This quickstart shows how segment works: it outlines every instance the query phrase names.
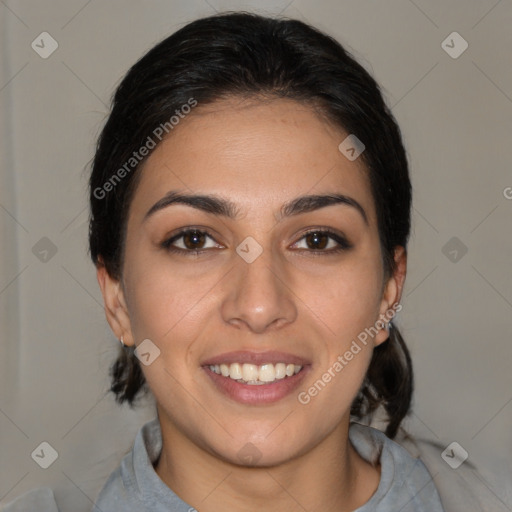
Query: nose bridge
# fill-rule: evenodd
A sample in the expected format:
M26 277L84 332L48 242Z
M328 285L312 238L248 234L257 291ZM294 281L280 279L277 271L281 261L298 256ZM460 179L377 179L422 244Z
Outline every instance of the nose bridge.
M223 312L224 320L239 327L243 326L255 332L262 332L270 326L280 326L294 320L296 316L296 309L292 294L286 283L286 270L282 260L277 253L269 247L261 248L261 253L254 259L244 257L256 248L249 239L246 246L243 242L237 250L237 261L223 306Z
M281 277L279 274L280 263L271 248L266 248L253 262L245 262L240 264L240 270L243 276L244 290L246 294L257 294L270 297L281 293L281 287L283 287L283 272L281 268Z

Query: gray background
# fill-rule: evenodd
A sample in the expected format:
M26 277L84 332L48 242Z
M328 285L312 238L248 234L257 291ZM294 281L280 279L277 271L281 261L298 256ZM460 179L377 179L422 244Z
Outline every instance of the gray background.
M412 352L416 373L415 411L405 425L414 433L446 445L455 440L466 449L486 490L512 511L512 371L511 317L512 313L512 172L512 2L505 0L467 0L313 1L296 0L249 2L204 0L170 1L0 0L0 152L1 164L0 187L0 504L32 488L47 485L77 512L89 510L99 489L131 445L139 426L154 415L152 404L135 411L117 405L108 393L108 367L119 348L106 323L93 267L87 256L87 165L92 156L94 141L106 117L110 96L123 74L153 44L193 19L221 10L242 8L303 19L336 36L376 78L401 127L410 160L414 192L414 225L409 250L409 269L402 310L397 319ZM30 455L43 440L51 444L60 456L49 469L41 469ZM50 33L60 46L48 59L41 58L30 45L44 30ZM469 43L468 49L454 60L442 47L443 41L455 30Z

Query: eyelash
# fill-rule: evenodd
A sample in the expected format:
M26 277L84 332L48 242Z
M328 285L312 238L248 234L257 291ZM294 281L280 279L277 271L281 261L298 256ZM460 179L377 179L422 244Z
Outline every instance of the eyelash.
M305 238L310 234L326 235L337 243L337 247L329 249L298 249L302 251L307 251L316 256L329 255L337 254L350 249L353 247L345 238L329 229L316 228L306 231L294 245ZM161 247L172 253L185 255L188 256L199 255L211 249L212 248L194 250L192 249L184 249L175 247L171 244L190 233L196 233L200 235L205 235L211 239L215 240L213 236L207 231L194 228L187 228L167 239L161 243Z

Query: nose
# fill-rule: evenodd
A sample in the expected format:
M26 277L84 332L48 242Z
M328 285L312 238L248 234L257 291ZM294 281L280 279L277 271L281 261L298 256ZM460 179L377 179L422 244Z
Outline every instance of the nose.
M296 298L290 286L290 281L283 264L277 257L273 258L271 249L266 249L257 259L249 263L240 258L230 275L227 290L222 305L221 311L224 321L240 329L246 329L255 333L262 333L270 329L278 329L295 321L297 315Z

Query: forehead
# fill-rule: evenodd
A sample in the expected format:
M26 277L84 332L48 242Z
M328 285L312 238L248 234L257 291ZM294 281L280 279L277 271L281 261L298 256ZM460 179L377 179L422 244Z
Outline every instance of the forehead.
M242 213L258 210L277 211L283 203L300 195L335 192L351 196L363 205L371 222L374 216L374 207L366 170L361 158L351 162L337 149L348 133L328 122L311 107L289 99L257 100L243 100L232 98L203 106L199 105L187 116L180 119L179 123L157 147L142 166L140 178L131 208L133 215L143 215L148 208L170 190L178 190L188 193L208 193L229 198L240 206Z

